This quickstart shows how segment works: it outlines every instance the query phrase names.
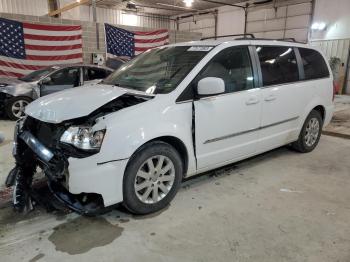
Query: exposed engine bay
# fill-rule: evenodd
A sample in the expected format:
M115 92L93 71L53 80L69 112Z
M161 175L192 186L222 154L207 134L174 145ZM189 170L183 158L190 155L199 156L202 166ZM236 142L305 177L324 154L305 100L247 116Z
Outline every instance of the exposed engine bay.
M44 122L30 116L20 119L16 124L14 139L13 155L15 159L16 166L12 169L7 178L6 183L7 187L14 186L14 197L13 201L14 207L17 211L22 212L30 211L33 207L31 200L32 190L32 181L38 167L42 170L47 179L50 190L59 200L72 209L78 212L86 214L95 212L103 206L103 202L98 194L88 194L72 195L66 189L66 181L69 176L68 170L69 158L83 158L88 157L99 152L99 150L86 150L61 141L63 134L73 126L93 126L99 118L112 113L147 101L153 98L153 96L146 96L129 94L127 93L103 105L86 116L61 122L56 124Z

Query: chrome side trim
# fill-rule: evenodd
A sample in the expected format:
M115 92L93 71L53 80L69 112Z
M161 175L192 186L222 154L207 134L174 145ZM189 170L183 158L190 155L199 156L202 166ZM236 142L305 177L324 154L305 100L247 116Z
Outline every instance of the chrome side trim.
M34 151L33 152L37 154L39 158L47 162L48 162L53 158L54 154L47 148L37 139L29 132L27 131L23 131L19 136L28 146L30 148Z
M293 121L299 118L300 117L295 117L288 119L274 123L256 128L239 132L223 136L216 138L210 139L205 141L203 144L206 144L215 142L227 139L241 135L248 133L253 132L267 128L282 124L288 122Z

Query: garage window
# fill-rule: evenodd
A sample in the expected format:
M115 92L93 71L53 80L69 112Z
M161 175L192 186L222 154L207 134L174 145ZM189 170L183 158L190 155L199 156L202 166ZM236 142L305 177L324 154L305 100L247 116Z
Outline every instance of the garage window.
M261 68L263 81L263 85L266 86L295 82L299 80L298 67L295 54L292 47L278 46L260 46L256 48L260 62Z
M327 65L322 56L320 53L314 50L310 49L303 48L299 48L299 51L301 56L304 69L304 73L306 81L307 80L329 77L329 73Z

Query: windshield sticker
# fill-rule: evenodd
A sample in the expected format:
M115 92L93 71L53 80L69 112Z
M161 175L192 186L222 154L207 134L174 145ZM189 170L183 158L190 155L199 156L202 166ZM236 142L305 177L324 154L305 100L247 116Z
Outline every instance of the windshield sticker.
M205 51L209 51L214 47L212 46L194 46L190 47L187 51L203 51L201 52Z

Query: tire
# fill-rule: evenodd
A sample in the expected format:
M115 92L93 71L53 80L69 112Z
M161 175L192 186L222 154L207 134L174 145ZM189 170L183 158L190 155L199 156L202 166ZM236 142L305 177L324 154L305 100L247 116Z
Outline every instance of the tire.
M315 110L312 110L306 119L300 132L298 140L293 143L292 144L292 148L299 152L303 153L307 153L313 151L317 145L319 141L322 131L323 121L320 112Z
M5 111L8 117L12 120L17 120L21 117L24 116L24 112L25 106L27 106L31 101L32 103L32 99L28 97L18 96L20 97L13 97L7 100L5 104ZM18 108L18 110L15 109Z
M135 214L149 214L160 210L167 206L175 196L181 184L183 173L183 165L179 154L174 147L164 142L159 141L155 141L147 144L140 148L131 158L128 164L124 175L123 184L123 204L129 211Z

